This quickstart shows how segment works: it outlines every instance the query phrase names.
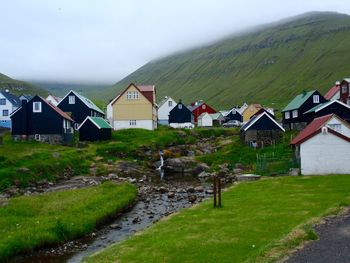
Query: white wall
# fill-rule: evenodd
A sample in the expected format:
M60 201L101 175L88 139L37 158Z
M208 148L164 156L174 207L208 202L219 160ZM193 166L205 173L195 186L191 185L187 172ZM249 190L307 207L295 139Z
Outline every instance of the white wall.
M350 174L350 143L330 133L324 134L319 132L319 134L306 141L300 145L301 169L301 173L305 175L339 174Z
M333 117L325 124L328 126L334 124L339 124L341 125L341 129L340 131L336 131L348 137L350 137L350 128L338 119L334 117Z
M164 121L168 121L169 119L169 113L177 104L173 99L169 97L165 103L158 108L158 119ZM169 101L173 102L172 103L172 106L169 106Z
M171 123L168 125L172 128L187 128L191 129L194 128L194 124L190 122L186 122L188 123Z
M9 100L7 100L0 92L0 99L1 99L5 98L6 100L6 105L0 105L0 121L11 121L10 116L13 111L17 109L17 107L13 107L12 102L11 104ZM3 110L8 110L9 112L8 116L3 116Z
M209 127L213 126L213 121L210 115L209 114L205 114L205 115L198 119L198 126L201 127L201 126L204 127Z
M113 128L113 109L111 104L110 102L107 106L106 115L106 117L109 122L112 126Z
M114 130L126 129L131 128L141 128L149 130L153 130L157 127L155 122L154 124L152 120L136 120L136 125L130 125L130 121L128 120L120 120L118 121L113 121L113 125L112 125Z

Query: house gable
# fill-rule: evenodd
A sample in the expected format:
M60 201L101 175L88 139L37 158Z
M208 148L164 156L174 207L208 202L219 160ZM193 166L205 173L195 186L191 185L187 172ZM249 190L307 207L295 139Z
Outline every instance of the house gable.
M285 131L283 127L274 120L268 113L265 112L261 114L254 117L241 128L242 131L253 130L280 130L284 132Z

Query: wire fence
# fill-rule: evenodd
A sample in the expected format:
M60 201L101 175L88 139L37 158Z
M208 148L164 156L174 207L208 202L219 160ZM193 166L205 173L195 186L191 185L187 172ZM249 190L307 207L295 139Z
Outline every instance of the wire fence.
M298 160L293 158L282 156L276 156L274 152L270 154L257 154L256 167L256 173L260 175L270 176L279 175L288 175L291 168L297 168L299 167L298 162Z

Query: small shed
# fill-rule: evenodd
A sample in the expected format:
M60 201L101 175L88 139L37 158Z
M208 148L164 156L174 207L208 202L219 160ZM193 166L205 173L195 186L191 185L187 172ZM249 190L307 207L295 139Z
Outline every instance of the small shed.
M107 140L111 139L112 129L111 125L104 119L100 117L92 117L88 116L78 128L79 132L79 140L82 141L96 141Z
M213 125L213 120L211 116L211 115L206 112L204 113L202 113L198 118L198 127L212 127Z

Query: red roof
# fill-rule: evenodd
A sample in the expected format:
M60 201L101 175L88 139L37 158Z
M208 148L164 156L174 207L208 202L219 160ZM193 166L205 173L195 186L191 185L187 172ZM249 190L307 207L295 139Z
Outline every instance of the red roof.
M140 90L140 91L144 92L145 90L145 92L149 91L154 92L155 90L155 85L137 85L137 86Z
M40 98L55 111L64 118L69 120L72 121L74 120L66 113L62 111L62 110L55 106L50 103L43 98L41 96Z
M320 132L322 127L324 126L326 122L330 120L332 117L336 117L340 120L342 120L337 115L333 114L329 114L318 118L315 118L310 124L306 126L306 128L299 133L291 142L292 145L298 145L302 143ZM350 138L347 137L331 129L328 129L330 132L344 139L349 140L350 140ZM344 124L346 125L345 121Z
M324 98L328 100L330 100L338 91L339 93L340 87L340 85L336 85L334 86L325 94Z

